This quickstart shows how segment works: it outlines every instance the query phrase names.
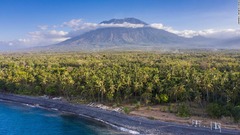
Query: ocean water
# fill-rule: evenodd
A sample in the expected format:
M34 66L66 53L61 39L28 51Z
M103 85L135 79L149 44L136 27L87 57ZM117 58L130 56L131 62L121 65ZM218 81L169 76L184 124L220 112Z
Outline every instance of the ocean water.
M91 120L82 117L78 117L74 115L66 114L60 112L43 109L35 107L25 106L27 105L21 105L13 103L8 103L0 101L0 135L117 135L128 134L115 129L110 126Z

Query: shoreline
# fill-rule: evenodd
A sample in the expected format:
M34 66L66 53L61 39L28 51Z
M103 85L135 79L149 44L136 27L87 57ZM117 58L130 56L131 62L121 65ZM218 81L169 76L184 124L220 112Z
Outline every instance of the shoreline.
M21 95L7 94L0 93L0 99L4 101L9 101L17 103L25 104L42 107L48 109L56 110L57 111L70 113L84 117L88 117L89 118L109 125L120 130L125 131L132 134L169 134L173 135L178 134L194 134L198 135L203 134L207 135L216 134L214 135L230 134L234 135L236 134L240 134L240 131L238 130L222 129L222 131L220 134L219 130L211 130L207 128L202 127L198 128L188 125L178 124L170 122L162 122L158 120L152 120L142 117L135 116L131 116L114 111L111 111L80 104L72 104L65 101L61 101L49 99L45 99L40 97L25 96Z

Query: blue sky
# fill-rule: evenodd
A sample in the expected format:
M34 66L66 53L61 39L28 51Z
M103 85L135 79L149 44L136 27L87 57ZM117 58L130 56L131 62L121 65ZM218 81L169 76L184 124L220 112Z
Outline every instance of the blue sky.
M38 26L45 25L60 25L73 19L81 19L85 22L98 23L104 20L108 20L114 18L134 17L142 20L150 24L153 23L160 23L178 30L195 30L195 31L207 29L239 29L240 25L237 25L237 0L0 0L0 41L5 41L23 38L31 32L39 31ZM66 28L62 29L66 31Z

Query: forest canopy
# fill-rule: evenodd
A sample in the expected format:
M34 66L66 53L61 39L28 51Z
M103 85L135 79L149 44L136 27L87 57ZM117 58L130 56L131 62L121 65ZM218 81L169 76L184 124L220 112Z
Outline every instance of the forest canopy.
M97 102L132 103L137 101L146 104L178 103L179 102L195 102L202 106L212 105L212 107L231 106L232 109L239 108L240 102L240 53L236 52L193 52L178 53L134 52L118 52L110 53L106 52L90 53L81 53L74 52L70 53L61 53L11 54L0 54L0 88L2 92L31 95L40 95L63 96L68 99L79 98L83 100Z

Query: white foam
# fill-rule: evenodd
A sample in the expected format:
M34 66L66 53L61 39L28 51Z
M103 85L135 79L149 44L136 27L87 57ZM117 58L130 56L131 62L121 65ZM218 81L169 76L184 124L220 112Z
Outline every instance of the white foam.
M56 108L50 108L53 110L58 111L58 109Z
M115 128L120 130L121 131L127 132L131 134L141 134L139 132L132 130L122 127L117 126L108 122L104 121L100 119L90 117L86 115L80 114L78 115L81 116L89 118L94 119L101 122L111 126ZM33 105L29 104L22 104L30 107L35 107L45 109L49 109L49 108L43 107L38 104ZM56 108L50 108L51 109L56 111L60 111ZM74 112L73 114L75 114Z
M127 132L131 134L141 134L139 132L125 128L121 127L117 127L122 131Z
M97 120L109 125L122 131L127 132L131 134L141 134L139 132L132 130L122 127L119 127L115 125L99 119L94 118Z
M29 104L22 104L29 107L35 108L36 106Z

